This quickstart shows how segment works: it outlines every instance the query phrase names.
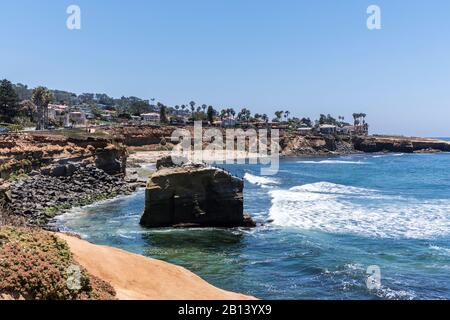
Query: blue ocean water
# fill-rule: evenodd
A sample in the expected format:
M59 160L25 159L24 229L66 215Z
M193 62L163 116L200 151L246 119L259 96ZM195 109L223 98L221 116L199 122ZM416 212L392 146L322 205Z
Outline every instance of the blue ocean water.
M279 174L272 177L261 176L259 165L229 165L228 169L245 180L245 210L260 222L274 221L254 229L233 229L147 230L138 225L144 202L144 190L133 195L74 210L60 217L57 223L95 243L114 246L130 251L184 266L218 287L267 299L450 299L450 154L438 154L410 154L364 155L314 159L281 159ZM374 265L381 269L381 288L367 289L367 268Z

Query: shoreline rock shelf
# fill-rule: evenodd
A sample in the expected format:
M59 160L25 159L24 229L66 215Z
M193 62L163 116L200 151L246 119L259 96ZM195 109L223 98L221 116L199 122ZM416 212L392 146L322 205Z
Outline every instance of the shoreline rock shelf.
M37 226L46 226L49 221L58 214L67 209L86 205L122 194L129 194L135 190L137 186L127 183L122 177L109 175L104 171L92 164L70 163L63 168L60 166L48 168L44 168L41 172L34 171L27 177L11 183L8 196L9 200L6 204L8 209L12 214L25 217L28 225Z
M146 191L145 210L141 218L141 225L152 228L165 227L239 227L243 226L251 227L255 225L252 219L243 213L243 180L233 176L221 169L197 164L186 164L181 166L170 167L160 167L151 177L147 185Z

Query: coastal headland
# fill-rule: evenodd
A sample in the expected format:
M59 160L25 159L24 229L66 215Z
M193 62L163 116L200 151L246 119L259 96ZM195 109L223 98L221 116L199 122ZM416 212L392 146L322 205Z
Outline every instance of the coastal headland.
M0 134L0 201L13 214L24 218L29 225L47 226L54 216L72 207L82 206L123 194L130 194L139 187L145 187L146 178L142 176L142 165L156 162L160 158L169 155L176 144L171 141L171 133L179 127L169 126L156 127L149 126L123 126L102 128L93 133L78 130ZM398 136L317 134L304 135L294 131L280 130L279 151L281 157L337 156L346 154L399 152L404 153L450 152L450 142L436 139ZM215 153L203 151L203 160L221 160L225 155L219 151ZM234 157L243 159L258 156L246 150L235 151ZM192 131L192 126L183 128ZM203 141L204 146L208 145L208 141Z
M179 127L169 126L120 126L102 128L93 133L88 133L83 130L76 130L6 134L0 135L0 197L11 205L11 210L17 214L26 216L33 224L44 225L57 213L74 206L80 206L122 194L126 194L145 184L137 180L135 171L144 163L154 163L163 156L168 156L177 143L171 141L171 133ZM450 142L436 139L396 136L377 136L325 134L301 134L295 131L281 130L279 141L280 156L328 156L359 153L392 152L412 153L433 152L450 152ZM223 159L223 154L205 151L203 157L208 160ZM235 152L236 158L250 158L254 155L246 150ZM192 126L183 128L192 131ZM208 141L204 141L204 146L208 145Z
M0 225L16 228L32 228L34 236L28 240L27 244L35 242L37 251L40 244L54 241L43 228L53 230L51 222L54 217L72 207L82 206L123 194L130 194L139 187L145 186L139 171L145 164L154 163L164 155L169 155L175 144L169 138L176 127L132 126L122 126L101 129L94 133L88 133L81 130L0 134ZM68 245L69 256L87 271L100 293L87 292L82 296L72 298L121 299L246 299L251 297L228 292L215 288L185 269L111 248L92 245L75 237L58 233L56 237ZM305 135L286 130L280 132L280 156L288 157L325 156L360 153L377 153L398 152L405 153L450 152L450 142L435 139L394 136L361 136L326 134L311 134ZM7 231L7 236L0 239L0 254L9 254L9 242L5 240L23 231ZM34 298L26 293L4 290L0 294L1 298ZM237 156L244 158L252 156L246 150ZM41 241L41 236L48 240Z

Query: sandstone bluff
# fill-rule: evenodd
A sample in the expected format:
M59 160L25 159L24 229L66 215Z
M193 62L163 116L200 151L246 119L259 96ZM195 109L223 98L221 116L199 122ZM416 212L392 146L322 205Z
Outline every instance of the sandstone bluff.
M146 227L227 227L254 226L254 223L250 217L244 214L243 207L243 180L233 176L224 170L200 164L186 164L179 166L172 165L169 157L158 163L158 169L151 177L147 185L145 210L140 223Z

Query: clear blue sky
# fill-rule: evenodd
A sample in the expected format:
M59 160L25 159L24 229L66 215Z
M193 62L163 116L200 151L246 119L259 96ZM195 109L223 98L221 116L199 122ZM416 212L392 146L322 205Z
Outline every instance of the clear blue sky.
M450 0L416 0L311 0L307 1L219 0L130 0L126 1L104 0L16 0L2 2L0 12L0 77L34 86L40 85L77 92L103 92L116 97L133 95L148 99L153 97L170 105L186 103L192 100L217 107L248 107L254 112L273 114L275 110L291 109L293 115L317 118L320 113L343 115L350 120L352 112L366 112L373 133L392 133L429 136L450 136ZM82 30L72 32L66 28L66 8L71 4L80 5L82 12ZM369 31L366 27L366 9L371 4L380 5L382 12L382 31Z

